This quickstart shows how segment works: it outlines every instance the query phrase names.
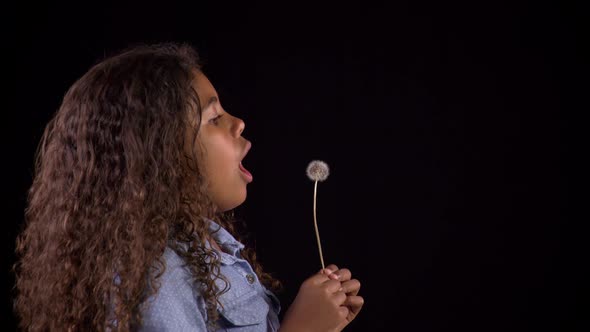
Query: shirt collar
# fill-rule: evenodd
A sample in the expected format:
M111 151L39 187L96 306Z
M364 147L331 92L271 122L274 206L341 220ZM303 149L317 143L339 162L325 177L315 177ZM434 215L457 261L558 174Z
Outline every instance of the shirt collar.
M237 259L239 255L239 251L245 247L242 243L236 240L228 231L218 224L212 220L208 219L209 223L209 229L211 235L224 252L220 253L222 263L232 264ZM206 244L210 247L209 243Z

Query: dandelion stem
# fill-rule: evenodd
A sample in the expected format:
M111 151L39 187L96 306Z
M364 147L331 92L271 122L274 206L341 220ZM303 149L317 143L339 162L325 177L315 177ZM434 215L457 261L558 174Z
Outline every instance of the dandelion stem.
M317 192L317 187L318 181L315 181L314 190L314 198L313 209L314 223L318 247L321 261L322 269L326 268L325 267L323 258L321 245L318 227L317 223L316 212Z

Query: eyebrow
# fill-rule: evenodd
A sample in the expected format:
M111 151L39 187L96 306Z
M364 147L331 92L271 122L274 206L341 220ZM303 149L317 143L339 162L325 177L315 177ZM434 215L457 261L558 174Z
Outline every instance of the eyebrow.
M204 104L203 110L207 109L208 107L217 102L218 102L218 98L216 96L212 96L212 98L211 96L205 105Z

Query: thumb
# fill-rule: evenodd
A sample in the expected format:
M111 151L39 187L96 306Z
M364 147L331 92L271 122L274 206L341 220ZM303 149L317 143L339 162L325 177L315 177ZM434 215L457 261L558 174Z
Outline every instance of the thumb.
M333 280L337 280L341 277L333 272L335 272L335 270L332 270L328 268L324 268L319 271L318 273L321 274L328 276L328 277Z

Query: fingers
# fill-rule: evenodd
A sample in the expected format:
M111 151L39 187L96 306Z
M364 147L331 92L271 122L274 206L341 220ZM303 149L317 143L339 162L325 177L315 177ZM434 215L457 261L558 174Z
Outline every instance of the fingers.
M333 293L339 290L341 286L337 276L333 274L327 275L325 274L328 273L323 271L325 270L320 270L320 272L308 278L306 282L316 285L326 284L328 290Z
M330 293L342 292L341 291L341 284L339 281L335 280L327 280L329 281L325 281L322 286ZM344 294L344 292L341 293Z
M336 291L333 295L335 302L339 305L343 305L347 298L346 294L340 291Z
M350 270L346 268L341 268L333 273L339 277L338 280L342 281L341 282L352 279L351 278L351 272Z
M318 271L317 275L312 277L316 282L320 283L325 281L329 279L336 280L340 277L333 273L338 270L337 266L333 264L331 264Z
M343 303L344 306L347 306L351 308L351 309L354 313L358 313L358 312L363 305L364 303L364 299L360 296L348 296L344 302Z
M341 281L332 279L322 273L317 273L319 274L314 275L308 279L308 282L317 286L324 288L327 292L332 293L340 292L346 295L343 287ZM352 284L348 285L347 288L348 289L354 290L356 286L353 282Z
M339 276L336 274L331 270L327 268L325 269L323 269L318 273L326 275L329 278L333 280L339 280Z
M334 272L338 271L338 267L332 263L325 268L321 270L320 269L320 273L327 275L330 279L337 280L339 279L339 277L336 273L335 275Z
M326 266L326 269L330 270L332 273L337 271L338 269L339 268L335 265L333 264L329 264L331 265Z
M351 272L349 269L345 268L340 269L335 265L334 264L330 264L324 269L319 272L327 275L332 279L343 281L350 280L351 278Z
M346 318L348 315L350 311L348 307L344 306L342 306L338 308L338 312L341 316L342 318Z
M347 294L349 295L356 296L358 293L360 289L361 284L359 283L361 282L356 279L351 279L353 280L348 280L341 283L342 291Z
M355 281L349 284L345 289L345 293L352 293L348 295L356 295L360 287L360 282L355 279L351 279L352 275L350 270L346 268L339 269L335 264L331 264L324 268L320 270L318 274L326 276L332 280L338 280L344 284L345 282L355 280ZM323 282L328 280L324 278L319 278L318 281Z

